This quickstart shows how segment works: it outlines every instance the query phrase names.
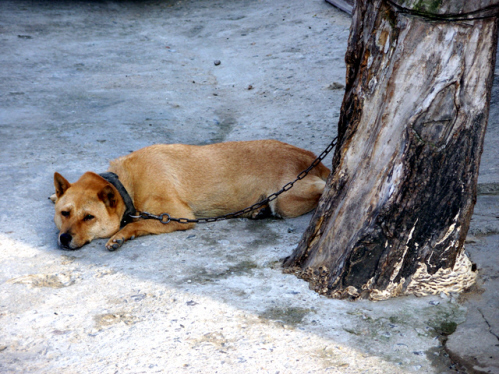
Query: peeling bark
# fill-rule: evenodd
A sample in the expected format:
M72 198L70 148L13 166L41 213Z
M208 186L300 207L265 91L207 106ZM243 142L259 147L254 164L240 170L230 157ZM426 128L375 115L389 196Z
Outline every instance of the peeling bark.
M461 290L470 286L476 277L464 252L464 243L476 199L476 184L487 121L497 40L497 18L452 22L435 22L419 17L397 13L388 2L376 1L357 1L346 58L347 66L346 89L338 128L339 142L333 161L333 172L314 216L298 247L284 263L285 271L294 273L308 281L317 292L334 297L370 298L377 300L408 293L423 294ZM445 8L456 12L468 10L469 2L463 2L460 9L454 2L438 0L441 8L422 8L437 13ZM419 1L405 1L404 7L412 6Z

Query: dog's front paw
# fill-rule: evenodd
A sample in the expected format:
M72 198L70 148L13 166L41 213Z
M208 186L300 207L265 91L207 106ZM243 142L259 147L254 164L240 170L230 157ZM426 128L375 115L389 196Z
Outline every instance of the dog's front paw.
M125 238L121 236L120 237L114 236L106 243L105 247L110 251L114 251L116 250L124 244L125 240Z
M114 251L121 247L125 242L127 239L123 234L124 233L119 232L109 239L105 246L109 251ZM133 234L132 236L128 238L129 240L133 240L135 237Z

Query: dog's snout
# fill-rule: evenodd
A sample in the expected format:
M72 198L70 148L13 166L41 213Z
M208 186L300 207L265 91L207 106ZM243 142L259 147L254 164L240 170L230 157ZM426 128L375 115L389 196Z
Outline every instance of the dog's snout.
M70 248L70 244L72 240L72 236L70 234L66 233L62 233L59 237L60 245L65 248Z

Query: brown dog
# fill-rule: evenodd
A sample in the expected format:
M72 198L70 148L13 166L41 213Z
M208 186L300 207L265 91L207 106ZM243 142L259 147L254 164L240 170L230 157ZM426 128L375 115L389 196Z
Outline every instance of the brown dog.
M315 157L311 152L274 140L262 140L220 143L202 146L180 145L155 145L147 147L112 161L108 173L100 175L90 172L85 173L78 181L72 184L56 172L54 178L56 194L51 198L55 203L55 223L60 231L59 244L66 249L76 249L94 239L111 237L106 244L106 249L115 250L127 240L143 235L164 233L194 228L194 223L185 224L172 221L166 224L150 219L133 219L129 216L144 211L158 215L166 212L172 217L190 219L223 215L243 209L264 199L270 194L278 191L312 163ZM306 213L315 208L324 188L329 169L321 163L302 180L297 182L292 189L284 193L268 205L273 215L281 217L295 217ZM261 211L245 215L255 219Z

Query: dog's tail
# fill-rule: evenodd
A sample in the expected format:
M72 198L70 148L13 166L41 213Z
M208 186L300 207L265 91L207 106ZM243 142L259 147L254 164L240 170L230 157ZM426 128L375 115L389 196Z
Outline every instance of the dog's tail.
M321 162L316 168L317 168L319 177L323 180L326 181L330 173L330 169L328 168Z

